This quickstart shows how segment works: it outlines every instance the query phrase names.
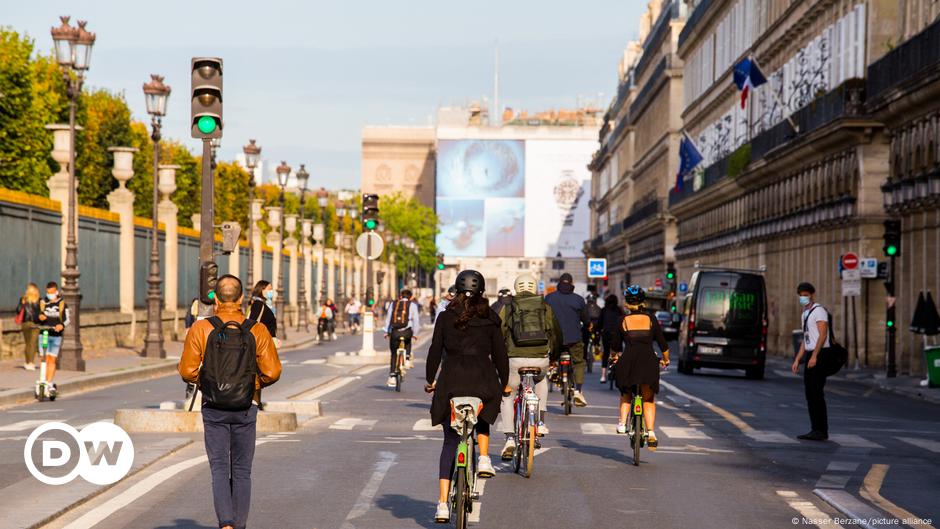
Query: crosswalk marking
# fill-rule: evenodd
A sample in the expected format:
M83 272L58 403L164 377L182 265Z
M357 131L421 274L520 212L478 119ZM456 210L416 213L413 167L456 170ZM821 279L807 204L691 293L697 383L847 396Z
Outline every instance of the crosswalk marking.
M752 430L754 431L747 432L746 435L757 442L769 443L792 444L797 444L798 441L778 431L758 430Z
M358 426L366 430L372 430L377 421L376 420L353 418L344 418L335 422L329 426L329 429L346 430L352 430Z
M35 428L36 427L49 421L47 420L26 420L0 426L0 432L17 432Z
M844 472L854 472L858 468L859 464L858 462L833 461L828 464L826 471Z
M326 359L320 358L316 358L318 359L310 359L302 361L301 364L306 365L313 365L324 364L326 363ZM282 360L282 364L284 363Z
M668 427L664 426L659 428L667 437L678 439L711 439L708 435L695 428L685 427Z
M816 483L815 488L825 488L844 489L850 477L847 475L823 474Z
M412 430L415 431L434 431L442 429L442 425L432 426L432 419L420 419L414 423Z
M589 422L587 423L581 423L581 430L583 435L618 435L616 431L616 425L609 423L593 423Z
M880 449L884 448L882 445L875 443L855 434L830 434L829 439L836 443L846 447L859 448L867 448Z
M940 453L940 442L924 439L905 437L895 437L904 442L935 453Z

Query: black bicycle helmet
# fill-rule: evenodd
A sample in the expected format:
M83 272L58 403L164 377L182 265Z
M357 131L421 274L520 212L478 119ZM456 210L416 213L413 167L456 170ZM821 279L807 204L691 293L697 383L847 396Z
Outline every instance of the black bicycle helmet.
M473 270L464 270L459 273L456 279L455 284L458 293L467 293L473 295L482 295L485 291L485 281L483 275L477 271Z
M624 294L625 303L628 305L638 306L646 302L646 295L643 289L638 284L633 284L625 289Z
M511 290L507 288L502 288L498 293L498 297L506 297L511 295Z

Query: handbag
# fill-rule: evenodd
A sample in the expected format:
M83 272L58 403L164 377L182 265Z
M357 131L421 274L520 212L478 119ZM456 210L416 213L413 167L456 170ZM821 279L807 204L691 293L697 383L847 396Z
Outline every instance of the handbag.
M25 305L22 305L20 309L17 313L14 320L17 325L20 325L24 323L25 319Z
M818 356L816 367L822 369L826 376L832 376L839 372L843 366L847 365L848 357L848 353L847 349L836 341L833 330L832 323L832 315L827 311L827 327L829 338L829 346L821 349ZM812 308L803 323L803 327L804 335L807 331L807 322L812 312L820 306Z

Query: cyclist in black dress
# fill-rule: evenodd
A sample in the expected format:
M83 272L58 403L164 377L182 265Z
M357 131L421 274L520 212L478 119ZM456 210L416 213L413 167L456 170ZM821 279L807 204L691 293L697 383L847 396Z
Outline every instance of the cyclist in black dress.
M638 385L643 401L643 411L648 433L648 447L652 450L656 449L658 442L654 432L655 414L656 410L655 397L659 390L659 371L669 365L669 349L658 320L646 310L645 293L639 285L630 285L624 293L628 313L623 318L619 329L620 339L615 339L612 347L616 354L621 352L614 368L616 383L621 392L620 407L620 415L617 432L621 434L627 433L627 421L631 404L633 386ZM653 348L653 342L659 345L662 355L662 360L657 356Z

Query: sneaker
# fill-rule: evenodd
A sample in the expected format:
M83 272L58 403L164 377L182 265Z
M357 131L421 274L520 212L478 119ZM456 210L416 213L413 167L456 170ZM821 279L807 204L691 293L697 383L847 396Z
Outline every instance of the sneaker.
M54 383L48 383L47 388L47 395L51 398L55 397L57 394L57 385Z
M602 375L600 378L600 382L601 384L605 384L607 383L607 379L606 375Z
M501 452L501 458L504 460L511 460L514 454L516 446L515 439L509 436Z
M797 438L802 440L817 441L824 441L828 440L828 435L825 433L817 431L811 431L809 433L797 436Z
M573 398L574 405L578 407L586 407L587 403L581 391L575 391Z
M658 445L658 441L656 435L652 432L647 432L647 445L650 451L656 451Z
M495 476L495 470L492 464L489 456L480 456L478 459L477 469L477 473L480 478L490 478Z
M394 388L397 384L397 379L395 375L390 375L387 382L387 386L390 387Z
M626 434L628 433L628 429L626 424L622 423L618 423L616 430L617 434Z
M331 339L332 341L336 341L337 339L337 337L336 333L332 333L332 337Z
M414 368L414 364L412 360L410 358L405 361L405 368L408 369L412 369Z
M538 435L539 437L543 437L549 434L550 430L544 422L540 421L538 424L537 429Z
M450 519L448 503L444 502L437 503L437 507L434 520L437 523L449 523Z
M34 364L32 363L24 363L24 369L28 371L35 371L36 368Z

